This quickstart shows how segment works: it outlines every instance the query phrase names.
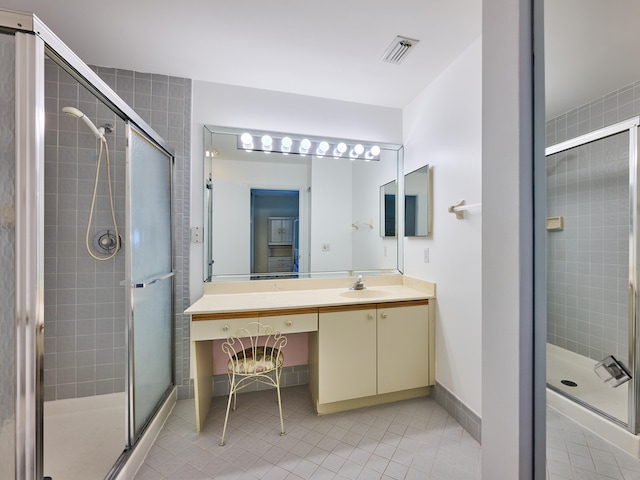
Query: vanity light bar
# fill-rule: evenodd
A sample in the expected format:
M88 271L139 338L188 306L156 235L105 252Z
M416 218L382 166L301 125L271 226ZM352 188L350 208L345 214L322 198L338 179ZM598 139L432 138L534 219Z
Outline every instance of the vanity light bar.
M366 145L361 143L350 144L340 141L331 141L319 139L314 139L269 133L261 134L252 134L245 132L237 136L237 146L238 150L259 151L267 153L273 152L285 154L312 155L320 158L324 157L345 158L353 160L380 161L381 148L376 145Z

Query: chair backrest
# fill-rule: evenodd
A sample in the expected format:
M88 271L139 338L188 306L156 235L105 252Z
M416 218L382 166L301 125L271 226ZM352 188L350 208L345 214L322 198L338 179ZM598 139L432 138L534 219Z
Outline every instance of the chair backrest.
M249 373L259 373L264 369L270 369L266 365L277 365L282 362L282 355L281 350L287 343L287 339L280 331L274 330L272 326L263 324L259 322L250 322L229 336L222 344L222 350L229 356L229 360L238 366L238 371Z

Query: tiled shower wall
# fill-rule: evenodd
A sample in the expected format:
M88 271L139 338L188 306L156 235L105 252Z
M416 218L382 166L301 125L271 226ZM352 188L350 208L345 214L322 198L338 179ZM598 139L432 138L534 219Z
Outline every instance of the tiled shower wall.
M105 135L108 140L116 220L122 238L126 238L124 207L125 162L123 145L124 123L116 120L116 116L75 80L51 61L47 61L45 73L45 224L45 350L44 366L45 400L72 398L125 391L125 294L120 282L124 280L125 254L123 249L112 260L96 261L85 250L85 233L92 196L99 146L95 137L83 122L62 113L63 106L77 107L99 126L106 123L114 125L114 131ZM109 207L105 162L106 152L102 156L101 175L90 239L92 246L94 233L107 228L113 230Z
M599 361L609 353L626 362L628 358L628 269L629 222L628 135L622 134L547 158L547 216L564 216L564 231L547 231L548 315L548 342ZM549 146L633 117L640 114L640 82L636 82L553 119L547 122L546 142Z
M69 398L123 391L125 383L125 289L119 284L124 278L126 235L124 230L125 188L125 124L52 61L46 63L45 197L45 400ZM94 70L112 88L157 132L177 151L174 175L174 209L175 331L175 379L180 399L190 395L189 382L188 319L181 313L188 302L188 245L182 232L188 231L188 199L191 95L191 80L98 67ZM112 260L99 262L89 258L84 249L85 231L94 179L98 144L84 124L61 113L61 107L76 106L98 125L110 122L116 128L107 137L111 159L117 223L124 242L123 250ZM105 170L102 166L94 223L101 229L110 227Z

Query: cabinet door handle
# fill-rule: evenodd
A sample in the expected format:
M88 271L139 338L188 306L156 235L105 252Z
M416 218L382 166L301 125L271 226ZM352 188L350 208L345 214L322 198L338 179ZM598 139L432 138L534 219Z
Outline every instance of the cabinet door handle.
M292 322L293 321L289 320L285 322L285 324L287 327L291 327L292 326Z
M371 320L375 319L374 318L374 315L371 313L368 314L368 319Z
M381 316L384 320L385 319L387 318L387 314L386 313L382 313Z

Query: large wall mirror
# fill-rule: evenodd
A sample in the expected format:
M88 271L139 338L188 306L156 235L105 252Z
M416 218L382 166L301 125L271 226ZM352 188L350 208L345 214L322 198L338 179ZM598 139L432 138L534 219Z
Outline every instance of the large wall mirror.
M402 244L396 239L379 236L379 186L398 180L398 172L402 172L402 146L343 139L296 135L210 126L204 126L204 201L204 263L205 281L344 276L357 274L374 275L401 273L403 266Z

